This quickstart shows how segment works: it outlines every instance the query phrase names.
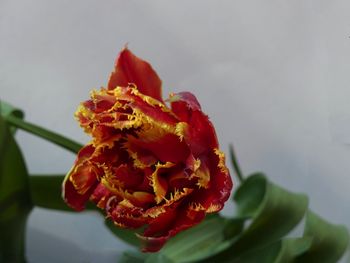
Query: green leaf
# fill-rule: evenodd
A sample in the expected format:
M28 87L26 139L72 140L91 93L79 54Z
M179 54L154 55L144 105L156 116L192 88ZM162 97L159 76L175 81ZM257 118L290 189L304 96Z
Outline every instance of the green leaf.
M244 225L244 223L247 219L247 217L240 217L238 218L230 218L226 219L226 223L223 231L225 239L226 240L232 240L233 238L237 237L237 235L241 233L243 229Z
M235 263L253 263L257 262L262 263L290 263L294 262L295 258L307 250L311 245L311 239L307 238L296 238L294 239L288 239L280 240L271 244L264 246L254 250L250 250L230 262Z
M29 176L30 181L31 197L34 204L39 207L64 211L72 211L72 209L68 207L62 198L61 189L62 183L65 176L57 175L50 175L46 176L40 175L41 176L34 175Z
M147 254L143 254L139 252L129 251L125 251L122 256L119 260L118 262L121 263L142 263L146 261Z
M18 118L23 119L24 115L23 111L3 101L0 101L0 109L1 115L4 119L5 118L8 116L14 116Z
M170 263L183 262L187 262L185 261L175 261L169 258L165 255L161 253L156 253L154 254L149 255L151 256L146 257L145 263Z
M265 243L270 243L282 237L293 229L301 220L303 218L308 206L308 200L307 195L292 193L270 182L261 173L248 178L254 183L246 188L242 184L242 189L250 195L251 190L256 191L258 185L265 188L265 193L260 204L257 208L255 213L252 218L252 222L239 239L234 245L235 250L243 250L252 247L252 240L256 246ZM241 212L243 208L242 204L236 196L234 197ZM260 196L256 194L255 198L260 198ZM244 203L245 207L248 204Z
M230 246L225 250L209 258L208 262L228 260L234 259L247 251L268 245L278 241L285 235L291 231L300 221L303 217L307 209L308 204L308 200L305 195L292 193L268 181L264 175L260 174L255 174L246 179L236 192L234 198L237 204L237 212L239 217L250 217L251 221L244 231L237 237L231 240Z
M224 231L228 224L241 224L241 222L236 221L234 222L217 215L205 220L198 225L182 232L178 234L167 242L160 252L152 254L148 257L146 262L166 263L169 262L196 262L200 261L214 253L216 253L226 248L228 246L225 242L225 231Z
M68 150L72 152L77 153L82 147L82 145L74 141L54 132L48 130L39 126L32 124L14 116L10 115L5 118L8 122L8 123L15 127L22 129L37 136L47 140Z
M106 219L105 222L106 227L116 236L120 239L129 244L133 246L138 247L140 246L140 240L137 238L136 233L141 233L142 231L142 229L135 230L125 229L115 225L112 220Z
M252 218L256 215L258 210L262 203L266 194L268 182L264 175L260 174L256 174L247 178L245 182L237 189L234 196L234 200L237 205L237 213L239 216L243 216Z
M0 101L0 114L4 119L8 118L8 116L12 116L22 119L24 118L24 114L23 111L17 108L16 108L9 104L3 101ZM16 127L10 127L10 129L13 135L16 131Z
M279 242L281 242L281 246L278 254L274 262L275 263L282 263L295 262L295 259L306 251L311 247L312 239L307 237L303 237L305 238L295 238L285 239Z
M28 175L24 160L20 150L16 142L15 141L8 125L0 115L0 212L0 262L25 262L25 228L27 218L32 208L28 182Z
M342 256L345 252L348 247L349 243L349 233L346 227L340 225L336 225L329 223L310 210L307 214L304 232L304 237L312 237L312 244L310 249L299 258L297 262L309 262L330 263L337 262Z

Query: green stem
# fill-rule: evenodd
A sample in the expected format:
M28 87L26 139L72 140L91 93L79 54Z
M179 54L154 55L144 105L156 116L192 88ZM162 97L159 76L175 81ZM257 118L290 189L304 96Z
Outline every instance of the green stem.
M16 127L40 137L60 146L72 152L77 153L82 147L82 145L74 141L56 133L48 130L39 126L32 124L14 116L10 115L5 117L6 121L11 125Z
M229 150L231 162L235 171L236 174L238 178L240 183L241 183L245 180L244 179L242 172L238 163L237 157L236 157L233 145L231 143L229 146Z

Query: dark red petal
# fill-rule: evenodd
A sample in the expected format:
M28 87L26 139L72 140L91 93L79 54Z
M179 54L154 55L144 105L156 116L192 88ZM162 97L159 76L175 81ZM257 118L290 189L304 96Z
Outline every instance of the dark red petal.
M180 92L182 93L175 94L170 98L172 110L178 117L181 121L186 122L188 126L184 136L185 140L190 147L192 153L196 156L207 154L209 150L218 147L218 142L214 128L208 117L202 112L199 104L197 100L194 95L188 92Z
M123 164L113 169L114 174L113 178L121 182L126 189L134 188L135 187L139 185L143 182L143 175L141 171L134 169L128 165L127 164Z
M142 251L145 252L157 252L163 247L166 242L170 237L166 236L156 237L150 237L137 234L135 235L140 239L142 247Z
M83 194L79 194L72 183L68 178L66 178L63 183L62 188L62 196L64 200L69 206L78 211L80 211L84 209L87 201L88 201L90 196L94 190L95 187L90 187L88 191L87 191Z
M105 209L107 202L112 195L111 193L103 184L99 183L95 189L90 197L90 200L94 202L99 208L104 209Z
M154 204L155 204L155 196L152 194L147 192L141 191L135 191L129 196L128 197L129 201L134 205L138 207L145 208L149 207L149 205Z
M142 132L140 132L140 138L136 138L132 136L128 136L128 144L130 144L130 147L134 149L138 149L142 155L142 151L148 151L159 160L163 162L170 162L174 163L183 162L187 159L190 152L187 145L184 141L180 141L180 139L177 135L171 134L165 134L164 136L158 135L155 129L153 137L158 136L162 136L158 138L151 138L147 136L142 136Z
M207 157L202 159L202 162L206 164L210 171L210 187L207 189L201 188L194 192L191 196L191 201L196 204L200 204L208 213L216 212L222 209L225 203L229 197L232 189L233 184L228 169L224 165L224 158L223 154L216 149L211 151L211 152Z
M196 211L190 210L187 203L184 203L176 208L168 210L150 223L148 227L145 231L143 235L138 235L143 244L143 252L156 252L160 250L168 239L174 236L178 233L199 223L204 219L205 215L205 211Z
M97 180L96 175L97 170L93 165L89 164L84 165L94 152L95 148L91 145L87 145L80 150L76 159L75 164L69 173L67 174L62 186L62 196L66 203L70 206L76 210L83 210L86 202L88 201L89 197L94 190L97 184Z
M130 83L134 83L137 87L140 92L144 94L152 97L162 102L161 85L161 81L157 74L154 70L149 63L135 56L126 46L120 53L115 63L115 68L110 77L108 84L108 89L114 89L118 86L126 87Z
M134 190L138 191L142 191L151 192L153 191L153 189L151 185L151 176L153 173L153 169L149 167L145 167L143 170L144 175L143 182Z
M181 121L185 121L186 122L189 120L191 111L201 111L201 107L198 101L194 95L192 93L188 92L179 92L181 93L173 94L170 99L172 109L175 114L177 114Z
M106 207L106 211L108 215L114 222L116 224L121 227L134 228L138 228L147 223L147 219L142 217L142 212L143 210L139 208L132 205L128 200L124 200L120 202L118 202L116 198L112 197L108 202L107 206Z
M151 125L157 124L175 133L176 126L178 119L165 104L151 97L145 95L140 92L133 86L127 87L119 87L113 90L102 89L91 94L91 99L81 104L76 113L76 116L82 126L87 133L91 134L95 141L99 143L108 140L116 135L138 129L144 124Z
M114 97L114 96L106 94L100 94L96 93L94 94L93 95L93 99L89 100L86 101L82 103L83 106L96 114L105 112L112 108L116 101Z
M164 233L167 233L174 223L176 219L178 210L176 206L172 207L165 207L166 211L150 221L148 226L145 230L144 232L144 236L157 236L164 235Z
M157 163L155 171L150 175L151 186L152 184L154 195L155 193L155 199L157 203L158 204L163 201L168 191L168 183L166 179L161 176L160 172L168 169L173 166L173 164L169 162L168 162L164 164L158 164Z
M91 144L89 144L83 147L83 148L79 150L77 157L75 161L75 165L76 164L80 163L91 157L95 150L95 147Z
M184 172L183 166L178 166L173 169L172 169L166 173L166 177L169 183L170 190L173 191L176 189L191 188L195 188L195 180L191 179L190 174L185 171Z

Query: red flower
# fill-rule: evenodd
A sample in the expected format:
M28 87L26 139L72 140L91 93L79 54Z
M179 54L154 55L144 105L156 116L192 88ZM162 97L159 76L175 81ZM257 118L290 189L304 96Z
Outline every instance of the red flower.
M63 198L75 210L83 210L88 199L95 202L117 226L128 228L137 228L147 225L143 234L140 238L144 244L144 251L151 252L158 251L170 237L202 221L207 213L212 213L221 210L232 189L232 183L228 170L225 165L224 155L218 148L218 142L213 125L202 111L198 102L194 95L188 92L173 94L165 101L171 105L169 107L161 98L161 81L150 65L137 57L126 48L120 53L106 89L92 92L91 99L81 104L77 111L76 116L84 130L93 137L92 141L80 150L74 165L63 182Z

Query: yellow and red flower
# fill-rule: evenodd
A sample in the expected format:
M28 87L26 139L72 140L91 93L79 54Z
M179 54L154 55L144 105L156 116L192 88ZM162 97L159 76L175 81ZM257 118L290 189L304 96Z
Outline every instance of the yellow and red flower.
M173 94L164 102L161 93L161 81L150 65L133 54L125 47L118 57L107 87L91 93L91 99L82 103L75 114L85 132L92 136L92 141L80 150L74 165L63 182L63 196L66 203L76 210L83 210L88 199L95 202L117 226L125 228L138 228L145 225L144 234L139 236L144 245L144 252L157 252L169 238L181 231L197 224L202 221L207 213L217 212L222 209L230 194L232 183L224 158L224 154L219 150L217 138L213 125L202 111L200 105L194 95L188 92Z

